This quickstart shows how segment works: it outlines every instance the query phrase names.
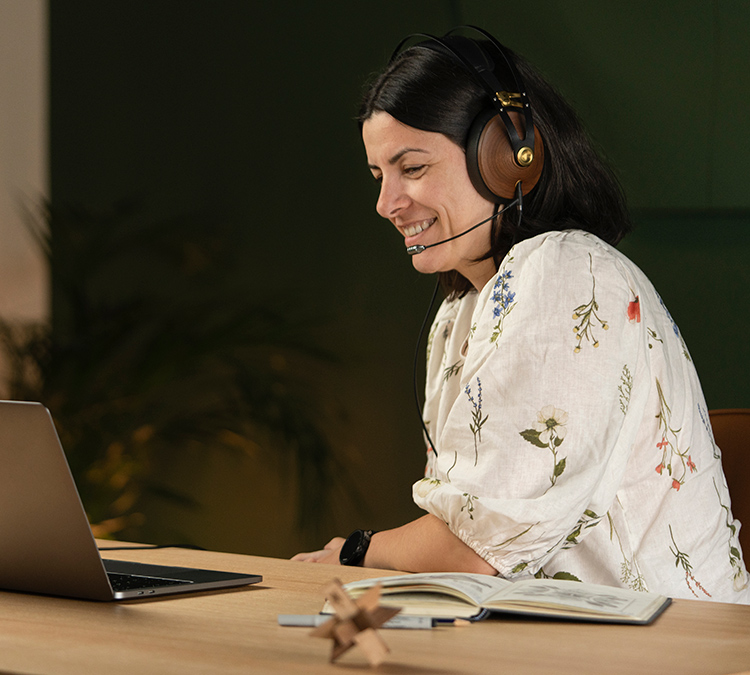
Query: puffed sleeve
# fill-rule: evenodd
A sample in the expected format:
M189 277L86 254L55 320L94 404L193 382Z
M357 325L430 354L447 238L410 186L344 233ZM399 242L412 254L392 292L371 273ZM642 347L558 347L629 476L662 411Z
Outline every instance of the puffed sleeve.
M588 525L605 516L621 484L647 396L648 369L641 324L632 320L639 289L614 250L594 237L580 232L555 233L519 243L507 256L496 277L480 292L467 317L454 307L440 317L440 364L433 344L432 367L428 373L426 405L437 456L431 457L425 478L414 485L413 493L416 504L445 521L455 534L506 577L534 573L572 538L585 538Z

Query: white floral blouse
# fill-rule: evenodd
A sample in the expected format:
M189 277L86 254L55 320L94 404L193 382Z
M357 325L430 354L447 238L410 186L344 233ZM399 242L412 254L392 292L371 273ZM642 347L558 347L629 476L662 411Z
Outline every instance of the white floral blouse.
M733 519L719 450L714 441L700 384L688 350L666 307L648 279L630 260L591 234L573 231L547 233L517 244L505 258L497 275L479 292L441 305L428 338L425 422L436 449L428 447L426 476L413 487L415 503L446 522L457 536L491 564L503 577L557 577L658 592L670 596L750 603L750 586L738 539L739 522Z

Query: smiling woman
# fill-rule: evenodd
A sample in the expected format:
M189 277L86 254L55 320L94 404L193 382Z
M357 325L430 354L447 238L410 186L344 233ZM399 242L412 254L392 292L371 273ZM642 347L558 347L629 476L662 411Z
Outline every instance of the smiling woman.
M378 214L391 221L404 237L406 246L420 245L427 246L463 233L476 223L493 215L494 204L483 197L473 188L466 169L465 155L462 149L443 134L415 129L400 122L386 112L377 112L363 124L362 132L370 169L381 186L377 207ZM467 235L426 251L413 258L415 269L424 273L457 271L470 281L475 288L480 288L497 272L492 259L480 260L490 246L489 229L478 229Z
M675 596L749 603L750 591L719 452L714 442L699 381L682 336L649 279L613 246L631 229L624 199L614 175L595 152L572 109L529 65L481 30L481 41L459 36L431 37L397 55L367 92L359 117L370 171L381 184L377 212L399 230L418 271L439 274L447 297L436 314L428 339L424 417L427 445L426 476L414 484L413 499L428 514L399 528L378 532L358 530L347 539L336 537L322 550L295 556L299 560L423 571L460 571L502 575L571 578Z

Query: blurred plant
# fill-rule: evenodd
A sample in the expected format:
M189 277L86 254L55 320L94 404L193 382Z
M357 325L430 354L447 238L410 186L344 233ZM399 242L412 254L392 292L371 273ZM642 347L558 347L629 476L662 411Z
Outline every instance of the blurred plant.
M229 273L235 266L231 234L194 219L179 218L166 222L141 223L136 209L120 204L110 214L96 214L80 209L58 210L45 205L40 214L29 213L31 228L48 258L51 280L51 319L49 324L13 325L0 319L0 345L9 363L6 391L13 399L42 401L51 411L96 535L136 537L145 517L140 508L145 497L159 496L191 506L191 497L173 492L154 472L161 459L175 456L175 448L214 451L221 448L284 459L296 496L298 526L303 531L317 531L329 514L331 489L348 483L335 478L342 469L320 425L328 414L314 385L315 370L330 364L330 357L310 344L307 331L278 312L253 302Z

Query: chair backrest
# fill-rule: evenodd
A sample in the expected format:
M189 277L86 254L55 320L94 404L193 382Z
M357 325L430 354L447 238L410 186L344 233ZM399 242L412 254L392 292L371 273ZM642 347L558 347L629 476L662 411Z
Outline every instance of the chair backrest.
M716 443L721 451L723 467L730 492L732 514L743 524L740 533L740 542L745 557L750 556L750 409L718 409L709 411L709 415Z

